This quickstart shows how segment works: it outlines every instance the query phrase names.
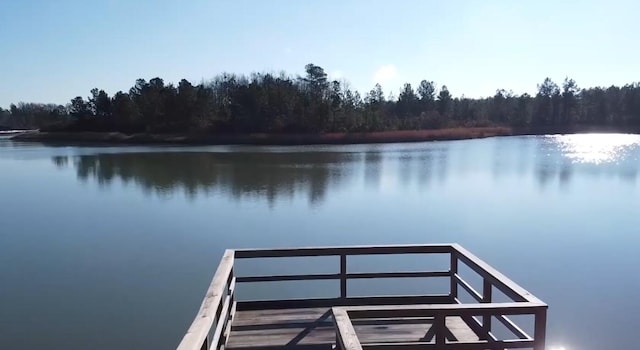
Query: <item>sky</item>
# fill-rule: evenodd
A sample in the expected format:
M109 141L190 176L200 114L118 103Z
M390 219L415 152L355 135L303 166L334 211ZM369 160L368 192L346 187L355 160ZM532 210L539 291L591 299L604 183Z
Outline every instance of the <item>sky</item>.
M535 93L537 85L547 76L560 84L567 76L576 80L580 87L622 85L640 80L640 0L579 1L510 1L348 0L220 0L216 1L110 0L0 0L0 108L19 101L65 104L75 96L88 96L90 89L97 87L108 92L128 91L137 78L161 77L168 83L185 78L194 83L208 80L221 73L285 72L295 75L304 74L304 65L310 62L323 67L332 79L346 80L363 94L380 82L386 94L393 93L396 97L404 82L415 86L423 79L434 81L439 87L445 84L454 96L480 97L493 95L497 89L511 90L515 93Z

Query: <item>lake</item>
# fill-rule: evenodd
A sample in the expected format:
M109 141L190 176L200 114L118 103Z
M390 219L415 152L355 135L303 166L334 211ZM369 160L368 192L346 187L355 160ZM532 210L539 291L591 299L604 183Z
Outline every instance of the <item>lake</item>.
M583 134L579 135L508 137L443 142L369 145L282 147L221 146L193 147L118 147L48 146L0 140L0 349L174 349L191 323L224 249L315 245L459 243L549 304L548 349L636 349L635 331L640 322L640 280L638 276L640 232L640 136L620 134Z

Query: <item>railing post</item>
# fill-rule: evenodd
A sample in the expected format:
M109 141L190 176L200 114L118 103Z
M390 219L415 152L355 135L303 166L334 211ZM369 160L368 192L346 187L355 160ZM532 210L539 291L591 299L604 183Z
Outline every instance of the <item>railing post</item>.
M540 307L536 309L535 315L534 336L534 350L545 350L546 334L546 330L547 308L545 307Z
M340 297L343 299L347 298L347 257L344 253L340 255Z
M458 272L458 260L457 251L453 248L450 255L450 291L451 303L455 303L455 300L458 296L458 284L456 275Z
M435 342L436 346L444 345L446 341L446 316L441 313L437 313L434 318L434 322L433 326L435 329Z
M482 303L492 303L492 284L488 279L484 278L483 281L483 296ZM483 326L483 330L487 335L488 339L491 331L491 315L483 315L483 320L482 322Z

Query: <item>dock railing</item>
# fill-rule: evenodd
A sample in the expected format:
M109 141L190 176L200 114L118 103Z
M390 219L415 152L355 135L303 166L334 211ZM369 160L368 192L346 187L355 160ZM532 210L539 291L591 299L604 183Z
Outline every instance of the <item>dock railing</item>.
M329 307L333 309L337 332L336 346L341 349L381 348L494 349L519 348L544 349L547 305L458 244L432 244L428 245L409 245L252 249L226 250L196 317L179 345L178 350L220 349L227 342L232 319L236 309L249 310L306 307ZM351 319L409 317L433 317L434 343L410 343L360 344L351 324ZM339 296L332 298L315 298L272 300L255 300L236 302L235 289L245 283L289 281L316 281L321 280L339 280ZM328 273L236 276L234 272L234 259L245 259L311 257L333 257L339 258L339 271ZM449 294L437 294L380 296L350 296L348 292L349 281L363 279L408 278L428 278L432 277L449 278ZM350 256L395 255L402 254L449 254L448 270L401 271L385 272L349 272L347 268ZM478 342L464 344L446 339L444 323L447 317L461 317L480 338ZM530 315L534 317L533 337L524 330L508 317L512 315ZM460 266L466 266L482 279L482 292L478 291L460 275ZM499 338L493 333L492 319L497 319L512 334L512 338ZM507 302L494 302L494 288L511 300ZM463 303L460 299L460 291L474 299L475 303Z

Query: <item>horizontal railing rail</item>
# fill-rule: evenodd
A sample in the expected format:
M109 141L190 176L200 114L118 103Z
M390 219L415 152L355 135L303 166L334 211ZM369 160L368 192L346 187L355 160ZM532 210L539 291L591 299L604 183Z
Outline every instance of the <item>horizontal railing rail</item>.
M452 244L426 244L424 245L389 245L357 246L335 247L312 247L290 248L266 249L239 249L235 251L237 259L252 258L294 257L326 256L347 255L365 255L388 254L410 254L433 253L451 253L453 248Z

